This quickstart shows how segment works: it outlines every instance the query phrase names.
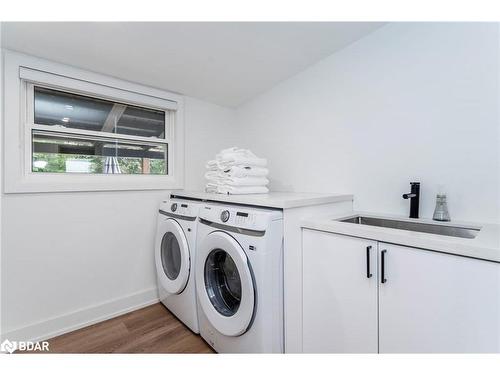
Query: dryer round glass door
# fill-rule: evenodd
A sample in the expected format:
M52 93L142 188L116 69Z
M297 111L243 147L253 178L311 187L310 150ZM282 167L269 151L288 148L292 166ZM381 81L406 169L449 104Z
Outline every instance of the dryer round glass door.
M159 283L168 293L175 294L181 293L185 288L189 279L190 265L190 256L189 249L186 237L181 227L176 220L170 218L166 219L160 218L156 243L155 259Z
M217 231L209 234L201 243L197 250L196 273L196 285L199 302L202 309L210 323L221 333L227 336L238 336L246 332L250 326L255 312L255 286L250 264L244 251L237 241L233 237L223 232Z

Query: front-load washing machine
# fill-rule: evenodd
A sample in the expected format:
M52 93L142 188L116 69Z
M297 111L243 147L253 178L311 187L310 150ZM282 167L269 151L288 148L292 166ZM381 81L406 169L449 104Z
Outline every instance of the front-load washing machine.
M199 203L180 199L169 199L162 202L159 209L155 245L155 259L158 283L159 297L161 302L180 320L195 333L199 333L194 271L195 261L196 232Z
M215 204L205 204L200 208L197 241L197 255L195 272L199 314L200 333L204 340L219 353L280 353L284 352L283 289L283 230L282 211L274 210Z

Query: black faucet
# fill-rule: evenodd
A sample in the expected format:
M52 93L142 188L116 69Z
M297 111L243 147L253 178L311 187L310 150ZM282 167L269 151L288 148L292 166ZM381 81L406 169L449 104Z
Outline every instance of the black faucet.
M410 199L410 213L409 217L412 218L418 218L419 216L419 209L420 187L420 183L418 182L412 182L410 183L411 187L411 192L407 194L404 194L401 196L405 199Z

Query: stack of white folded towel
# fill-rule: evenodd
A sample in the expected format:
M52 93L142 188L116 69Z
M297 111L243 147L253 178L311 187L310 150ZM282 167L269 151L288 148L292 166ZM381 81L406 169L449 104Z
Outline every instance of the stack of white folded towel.
M270 182L266 177L268 175L267 160L257 157L249 150L233 147L223 150L217 154L215 159L208 162L206 166L208 170L205 175L207 180L206 191L208 192L224 194L247 194L266 193L269 191L266 185Z

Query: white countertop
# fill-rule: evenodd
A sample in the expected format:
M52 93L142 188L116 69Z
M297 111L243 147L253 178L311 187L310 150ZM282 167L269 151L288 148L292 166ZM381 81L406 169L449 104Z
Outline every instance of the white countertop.
M210 193L195 191L173 190L169 193L173 196L192 198L207 201L224 202L247 205L285 209L324 204L353 200L353 195L345 194L300 193L288 192L270 192L266 194L227 195L223 194Z
M329 216L303 220L301 226L305 228L347 235L407 246L425 249L486 260L500 262L500 225L494 224L455 222L440 223L429 219L410 219L406 217L360 212L349 212L342 215ZM447 236L389 228L349 223L338 221L356 215L392 219L433 224L474 228L482 228L474 239Z

